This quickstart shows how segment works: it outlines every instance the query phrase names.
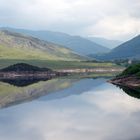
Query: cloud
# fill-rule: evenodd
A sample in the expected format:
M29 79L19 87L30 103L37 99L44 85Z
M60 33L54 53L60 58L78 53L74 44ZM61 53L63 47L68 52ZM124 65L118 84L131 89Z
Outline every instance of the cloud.
M96 24L92 26L87 27L86 30L87 34L90 34L92 36L105 36L109 38L119 38L127 40L129 38L131 38L139 34L140 32L140 20L138 20L134 18L120 16L116 17L109 17L101 20Z
M140 19L139 8L140 10L140 1L138 0L99 0L41 0L26 0L22 1L16 0L0 0L0 20L1 26L10 26L22 28L34 29L39 30L39 29L52 30L60 31L72 34L87 36L89 35L96 36L101 36L109 38L123 39L122 38L126 39L131 37L136 34L140 33L139 29Z

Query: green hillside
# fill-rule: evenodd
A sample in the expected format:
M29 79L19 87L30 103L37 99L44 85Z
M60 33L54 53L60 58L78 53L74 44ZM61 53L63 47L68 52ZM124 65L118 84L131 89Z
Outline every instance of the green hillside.
M40 40L39 39L28 36L23 35L18 33L15 33L7 31L0 31L0 59L11 59L30 60L34 59L49 60L58 60L75 61L85 59L79 55L76 54L70 50L58 45L48 42Z
M139 94L140 88L140 63L136 64L134 64L130 66L126 69L120 74L113 79L109 81L111 82L111 83L119 86L127 93L131 96L136 97L138 96L139 99L140 95L140 92Z
M130 66L124 71L123 72L120 76L136 76L140 77L140 62L139 64L135 64Z

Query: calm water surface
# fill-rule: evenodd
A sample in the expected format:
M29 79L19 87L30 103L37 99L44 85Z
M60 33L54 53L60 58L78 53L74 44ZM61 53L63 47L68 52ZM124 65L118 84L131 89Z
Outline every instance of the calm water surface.
M2 109L0 109L0 140L140 140L140 100L132 97L127 94L121 89L113 85L106 82L106 79L94 79L72 80L64 79L66 80L51 81L48 86L48 83L43 82L37 86L37 84L31 87L30 84L27 88L25 87L21 87L16 89L15 85L11 87L5 92L4 89L5 84L1 83L2 87L0 92L2 100L0 101ZM25 98L19 90L21 90L32 95L36 92L42 96L35 96L29 100ZM15 89L21 94L21 98L11 92L16 92ZM13 99L18 101L14 104L9 104ZM11 97L15 95L14 99ZM46 89L46 85L49 87ZM2 95L5 93L6 96ZM52 90L50 90L50 86Z

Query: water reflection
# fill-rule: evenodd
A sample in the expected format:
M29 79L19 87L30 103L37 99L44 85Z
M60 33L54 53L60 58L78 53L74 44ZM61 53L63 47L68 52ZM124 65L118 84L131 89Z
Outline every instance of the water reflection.
M37 78L33 77L24 77L26 78L22 78L8 79L2 79L0 80L1 82L10 83L8 84L13 85L18 87L22 87L34 84L34 83L38 83L40 81L47 81L53 78L43 78L45 79L41 78L39 78L35 77Z
M115 86L108 83L107 84L105 79L98 79L94 80L90 79L85 79L76 81L72 85L62 90L53 92L53 94L47 95L40 98L31 102L26 103L11 107L6 109L0 110L0 140L64 140L126 140L140 140L140 132L139 134L140 126L139 124L140 120L140 100L131 97L126 94L121 90ZM64 93L72 95L64 98L55 98L58 94ZM49 95L52 99L54 95L54 100L50 100ZM84 89L83 93L79 88Z
M42 96L44 96L63 89L70 87L73 83L77 81L76 79L51 79L46 81L42 81L38 82L39 79L37 79L37 81L34 79L32 79L28 81L22 79L19 79L15 80L10 80L2 82L0 82L0 108L8 107L14 105L24 102L30 101L38 98ZM16 83L19 82L19 84ZM24 86L27 85L29 86Z
M101 78L89 79L72 79L74 78L68 79L61 78L57 79L42 79L26 78L24 79L18 79L4 80L1 82L0 83L0 108L3 108L15 105L22 103L31 101L38 98L43 101L49 100L60 99L74 94L79 95L89 90L94 87L95 88L102 85L102 84L106 82L106 79ZM138 89L132 89L125 87L120 87L124 92L130 96L140 99L140 90ZM69 90L65 91L64 89L68 89L66 88L70 88L70 92ZM43 96L46 96L42 98L41 98L39 98ZM60 90L61 92L61 93L59 92Z
M29 101L31 101L40 97L43 96L48 95L42 100L52 100L60 98L63 98L71 95L74 94L80 95L82 93L88 90L92 87L95 87L104 82L106 80L96 79L85 80L79 79L68 79L61 78L57 79L49 79L46 81L42 81L38 82L38 79L37 82L39 83L35 83L36 81L35 79L30 79L26 84L26 80L24 79L18 79L3 81L6 83L0 82L0 108L3 108L18 104ZM72 87L70 92L65 92L64 89L71 87L74 83L77 85ZM57 91L59 91L62 90L61 93L57 94ZM79 81L81 81L79 86L78 80ZM16 83L19 82L19 84ZM88 80L88 85L87 83ZM84 85L87 84L86 86ZM29 86L24 86L27 85ZM75 91L77 92L72 92Z
M139 88L135 89L127 87L119 86L124 92L130 96L135 98L140 99L140 89Z

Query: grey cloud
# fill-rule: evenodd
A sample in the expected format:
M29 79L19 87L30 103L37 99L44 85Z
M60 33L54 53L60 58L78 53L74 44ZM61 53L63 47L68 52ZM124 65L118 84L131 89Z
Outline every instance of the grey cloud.
M126 39L135 34L139 34L140 32L137 28L139 28L138 24L140 24L140 16L139 12L140 6L140 0L103 0L105 1L99 0L61 0L26 0L22 1L16 0L0 0L0 26L6 26L22 28L34 29L38 30L41 29L50 30L54 30L68 33L78 35L89 36L87 35L102 36L108 38L114 38L118 39L122 38ZM112 22L113 21L117 22L118 24L110 26L108 22ZM124 29L120 27L121 23L126 27ZM112 32L116 32L117 34L112 35ZM128 21L128 24L125 22L124 21Z

